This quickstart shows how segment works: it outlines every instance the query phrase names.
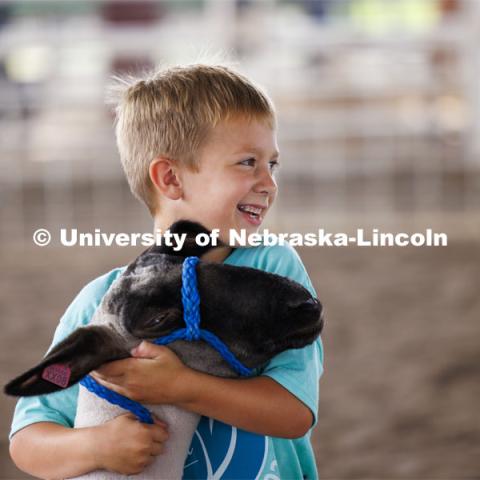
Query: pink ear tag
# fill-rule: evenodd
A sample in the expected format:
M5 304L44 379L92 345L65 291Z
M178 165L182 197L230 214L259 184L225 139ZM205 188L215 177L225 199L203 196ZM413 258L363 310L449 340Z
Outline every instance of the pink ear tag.
M68 366L61 364L52 364L44 369L42 373L42 378L50 382L63 388L67 387L68 385L71 374L71 370Z

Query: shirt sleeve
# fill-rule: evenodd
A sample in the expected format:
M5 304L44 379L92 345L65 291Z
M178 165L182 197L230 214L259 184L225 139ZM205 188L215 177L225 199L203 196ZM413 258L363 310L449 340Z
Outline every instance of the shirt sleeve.
M21 397L18 401L15 408L9 439L21 429L31 424L41 422L53 422L69 427L73 427L75 418L79 386L75 384L69 388L45 395L26 397ZM47 353L57 344L77 328L88 324L108 287L118 274L118 268L92 281L83 288L64 313L55 331L53 339Z
M320 336L315 342L303 348L286 350L273 358L260 373L271 378L283 386L305 404L312 412L314 419L312 427L316 425L319 399L319 380L323 372L323 346ZM261 260L260 265L264 270L284 276L303 285L315 298L317 295L305 268L298 254L290 245L285 246L270 247Z

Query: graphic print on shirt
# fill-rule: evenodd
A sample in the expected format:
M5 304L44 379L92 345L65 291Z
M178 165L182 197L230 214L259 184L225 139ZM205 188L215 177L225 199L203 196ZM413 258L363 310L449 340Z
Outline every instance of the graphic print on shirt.
M196 430L185 462L183 479L200 479L217 480L229 478L247 478L256 479L263 470L267 452L268 437L248 432L206 417L202 417Z

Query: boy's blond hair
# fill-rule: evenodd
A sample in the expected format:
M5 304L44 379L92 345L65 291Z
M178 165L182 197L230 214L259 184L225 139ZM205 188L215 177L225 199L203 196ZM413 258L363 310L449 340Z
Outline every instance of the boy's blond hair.
M268 96L256 85L244 76L224 66L216 65L194 64L186 66L178 66L158 71L141 78L116 79L118 84L109 91L115 95L110 99L115 102L116 122L116 138L122 164L132 193L147 205L153 216L156 212L158 205L149 175L150 162L161 155L180 163L197 172L196 154L205 142L211 130L221 121L238 115L266 120L271 127L275 129L275 114L273 105Z

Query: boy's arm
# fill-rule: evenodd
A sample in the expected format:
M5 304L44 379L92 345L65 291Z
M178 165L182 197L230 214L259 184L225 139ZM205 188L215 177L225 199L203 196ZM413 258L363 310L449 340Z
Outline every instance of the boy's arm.
M30 425L16 433L10 442L10 454L17 467L30 474L40 478L59 479L75 477L99 469L103 469L125 475L139 474L164 450L164 443L168 437L165 424L156 419L153 425L141 424L133 414L123 414L102 425L85 428L71 428L51 422L41 422Z
M94 428L73 429L59 424L48 422L40 422L28 426L15 434L10 443L10 456L18 468L31 475L41 478L58 479L78 476L98 468L95 456L95 442L97 437L94 433Z
M178 404L184 408L251 432L277 437L290 438L297 438L305 435L311 427L313 422L313 415L309 408L286 389L272 379L265 376L241 380L216 377L191 370L186 378L188 389L184 394L185 400Z

